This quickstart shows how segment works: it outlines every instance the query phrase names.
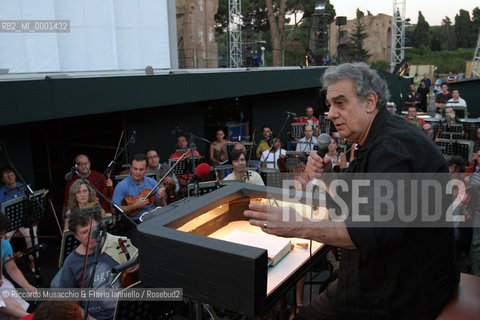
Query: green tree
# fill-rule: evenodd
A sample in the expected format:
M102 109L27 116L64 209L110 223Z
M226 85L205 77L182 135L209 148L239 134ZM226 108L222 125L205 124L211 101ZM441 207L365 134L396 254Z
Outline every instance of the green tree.
M415 48L419 48L422 44L424 45L430 43L430 39L429 26L428 22L425 19L421 11L419 11L418 20L417 19L417 24L413 32L413 45Z
M455 17L455 32L457 40L457 47L464 48L470 48L474 46L474 38L476 38L476 33L474 36L472 30L473 25L468 11L461 9Z
M441 35L444 40L444 42L446 45L446 49L449 50L455 50L456 48L456 39L455 30L449 17L447 16L442 20L441 31Z
M472 27L474 35L478 36L478 34L480 31L480 9L479 7L475 7L472 11Z
M283 65L283 56L286 46L286 38L285 25L288 21L287 15L291 14L300 16L299 12L303 14L302 18L299 18L290 34L290 42L294 39L299 25L310 18L314 10L317 0L241 0L242 14L242 28L247 34L250 29L254 33L269 30L269 39L265 39L269 45L268 49L272 51L273 61L273 65L278 66ZM219 0L219 6L215 18L217 35L227 31L228 19L228 0ZM329 14L329 23L335 18L335 11L329 0L326 0L326 7ZM254 34L250 37L256 38Z
M365 32L366 28L365 25L362 21L364 14L362 11L357 8L357 12L356 14L357 18L354 23L353 33L351 34L349 38L351 42L350 48L351 50L351 54L353 55L353 59L359 61L366 61L369 59L370 55L364 47L364 41L369 35Z

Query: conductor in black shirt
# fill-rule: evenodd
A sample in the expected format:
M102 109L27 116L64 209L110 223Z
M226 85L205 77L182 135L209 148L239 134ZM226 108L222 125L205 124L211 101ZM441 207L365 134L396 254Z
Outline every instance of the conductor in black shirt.
M448 227L438 228L428 227L411 228L404 224L399 228L384 227L375 220L377 212L373 208L366 214L371 220L360 223L351 216L352 206L344 220L312 220L303 218L292 209L285 210L262 204L250 204L244 215L249 218L251 224L261 227L264 232L281 236L305 238L342 248L341 263L337 278L298 315L297 319L431 319L439 314L454 292L459 280L459 275L455 254L453 229ZM431 176L448 176L448 168L442 155L432 140L418 128L414 128L408 122L391 116L385 108L389 95L386 82L372 69L364 63L338 65L327 69L322 78L322 84L327 91L326 100L329 110L328 117L334 124L340 136L359 145L355 159L345 171L357 175L366 173L379 174L387 181L395 172L406 176L410 174L435 173ZM307 169L310 178L321 179L330 187L325 173L331 165L329 159L320 157L315 151L308 158ZM400 216L398 207L393 208L394 221ZM327 196L327 208L331 209ZM411 191L409 185L403 189Z

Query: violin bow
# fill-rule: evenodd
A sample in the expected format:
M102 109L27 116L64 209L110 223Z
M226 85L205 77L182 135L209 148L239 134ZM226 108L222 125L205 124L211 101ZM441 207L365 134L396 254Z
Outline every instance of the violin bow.
M114 155L114 159L116 159L118 154L118 152L120 148L120 144L121 144L124 133L125 130L123 129L121 133L120 138L118 142L116 150ZM111 167L109 171L108 169L107 176L108 180L109 179L111 175L112 169L111 171Z
M164 180L173 170L180 162L182 159L186 157L191 150L189 149L182 154L182 155L175 163L165 174L152 189L144 198L144 199L148 199L149 198L153 195L155 191L161 183L163 183Z

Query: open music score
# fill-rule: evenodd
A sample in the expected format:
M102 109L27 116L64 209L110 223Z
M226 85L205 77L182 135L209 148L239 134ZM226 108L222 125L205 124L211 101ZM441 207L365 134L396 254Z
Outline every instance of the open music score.
M471 160L474 146L474 142L470 140L457 140L441 139L437 139L436 143L439 148L444 155L458 155L462 157L466 162L470 162Z
M173 173L176 175L191 174L195 173L193 171L192 161L192 157L191 155L181 160L179 164L173 169ZM193 156L193 160L195 161L195 168L200 163L201 157L199 156ZM171 168L178 160L179 159L169 159L168 163Z
M1 206L2 213L6 215L10 220L10 228L6 231L11 231L32 223L42 218L44 214L45 200L46 189L42 189L33 192L33 199L27 200L25 196L16 197L16 198L3 202ZM28 222L25 214L28 206L27 201L30 201L31 209L31 215L29 218Z

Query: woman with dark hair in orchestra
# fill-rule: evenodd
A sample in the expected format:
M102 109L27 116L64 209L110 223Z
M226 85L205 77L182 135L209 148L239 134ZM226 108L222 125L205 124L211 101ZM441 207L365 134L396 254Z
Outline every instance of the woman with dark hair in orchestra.
M336 137L332 137L331 142L328 148L328 153L324 156L328 158L329 158L332 164L332 170L338 172L336 171L340 171L343 169L347 168L347 163L345 154L343 152L339 152L338 147L338 138Z
M219 165L224 162L227 158L226 151L225 138L224 140L225 135L224 130L220 129L216 131L216 140L211 143L210 146L210 152L209 154L212 165Z

